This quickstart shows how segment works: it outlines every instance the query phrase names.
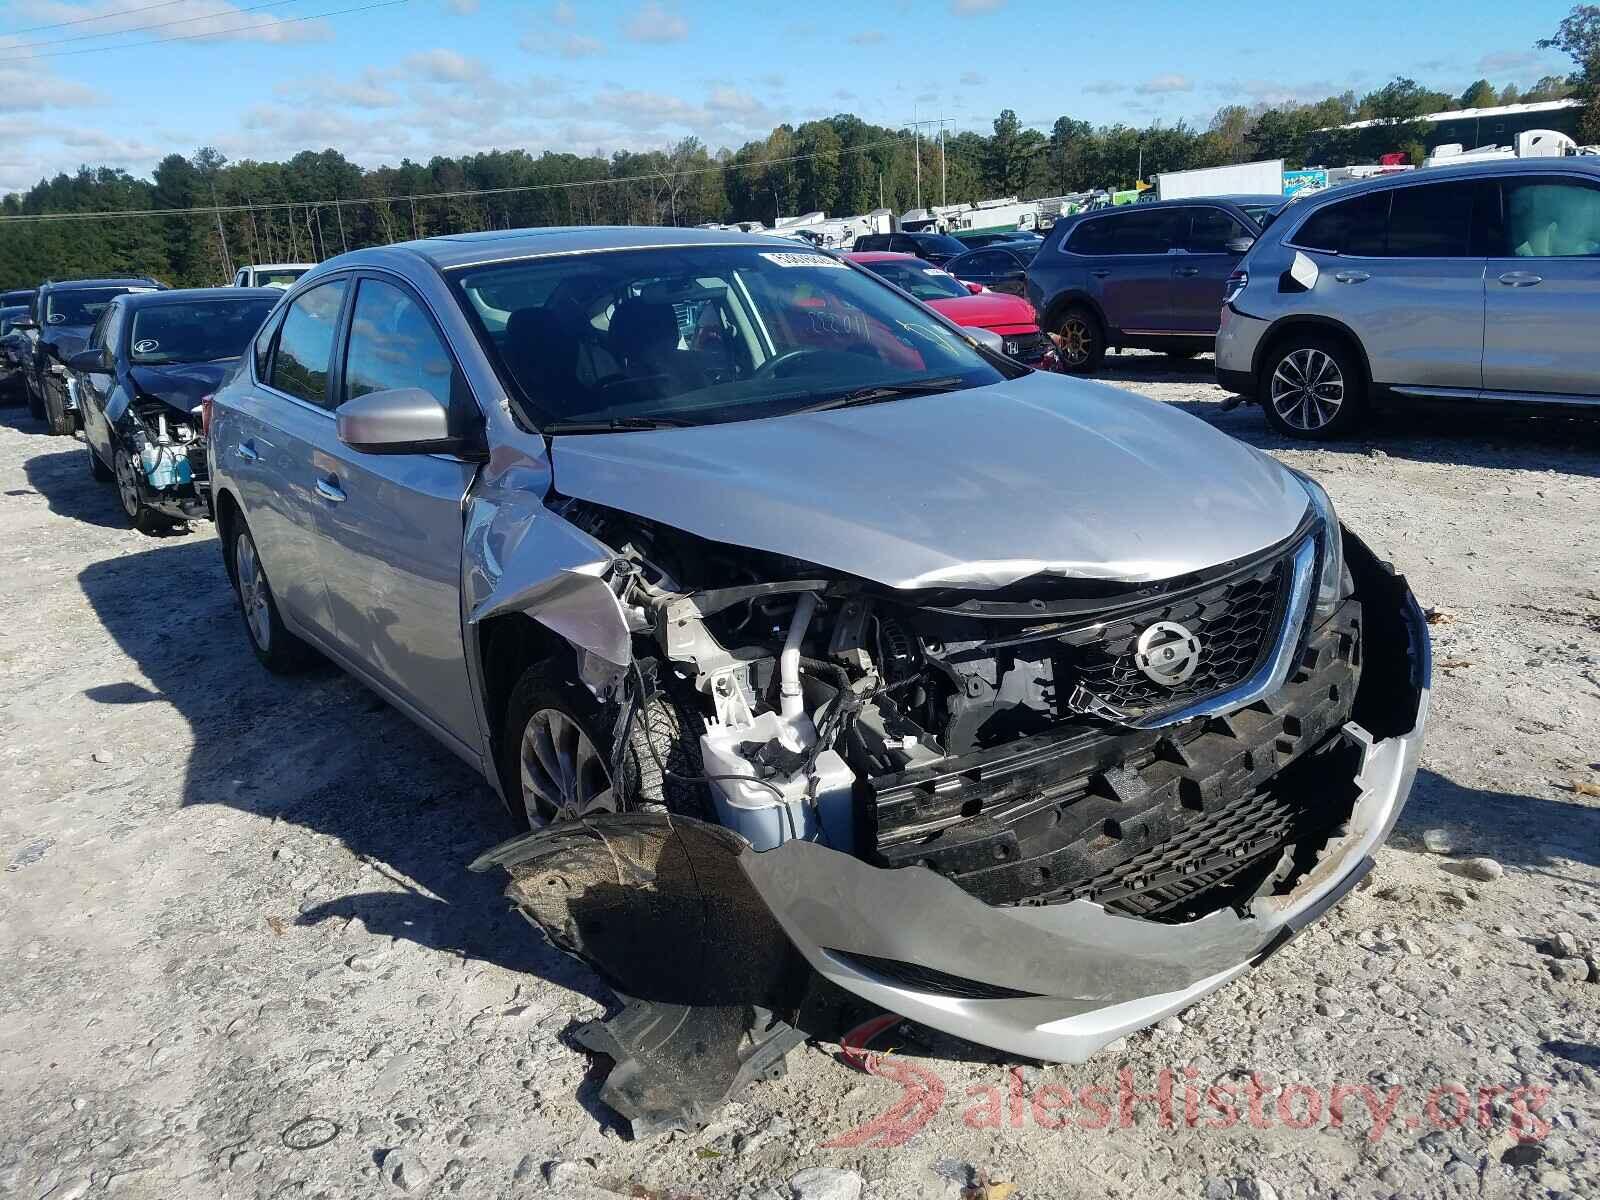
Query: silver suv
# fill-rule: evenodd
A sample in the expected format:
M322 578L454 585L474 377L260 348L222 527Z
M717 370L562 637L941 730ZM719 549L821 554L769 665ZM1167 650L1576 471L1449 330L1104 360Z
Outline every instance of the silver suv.
M780 1023L724 1023L717 1034L782 1047L818 979L924 1023L1023 1055L1072 1061L1226 983L1336 901L1362 877L1405 800L1418 759L1429 690L1427 627L1405 584L1341 526L1320 486L1174 408L1010 362L872 273L790 242L736 233L646 229L522 231L447 238L345 254L296 282L211 406L208 429L217 523L253 650L270 669L293 668L314 648L368 684L485 776L528 832L479 861L509 867L516 903L639 1005L759 1009ZM649 1053L707 1064L705 1026L663 1015L628 1027L681 1029L683 1040Z
M1436 401L1505 404L1567 410L1600 407L1600 366L1591 343L1600 290L1600 168L1576 157L1448 166L1345 186L1290 205L1263 233L1228 283L1216 345L1216 374L1221 385L1261 405L1271 425L1291 437L1324 439L1352 431L1373 405Z

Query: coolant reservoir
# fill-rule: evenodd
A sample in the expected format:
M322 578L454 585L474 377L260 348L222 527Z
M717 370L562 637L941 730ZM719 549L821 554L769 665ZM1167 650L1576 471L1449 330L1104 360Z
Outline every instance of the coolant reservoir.
M835 750L824 750L817 758L813 772L817 780L814 800L807 800L809 777L773 775L763 783L743 781L757 778L757 766L738 752L742 744L764 745L774 739L791 752L806 753L815 743L817 734L809 715L787 718L771 712L755 717L750 724L736 727L714 726L700 738L705 775L738 776L742 779L712 779L710 789L720 822L746 838L757 851L772 849L791 839L812 840L848 853L854 853L853 772Z

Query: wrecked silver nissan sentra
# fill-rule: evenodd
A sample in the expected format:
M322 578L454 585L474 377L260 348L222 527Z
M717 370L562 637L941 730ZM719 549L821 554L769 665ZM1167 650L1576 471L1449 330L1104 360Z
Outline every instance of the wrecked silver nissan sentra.
M509 896L555 943L587 960L625 1000L620 1013L578 1035L619 1062L604 1094L642 1130L697 1122L743 1082L781 1068L782 1052L853 1005L873 1006L1023 1057L1072 1061L1234 979L1339 900L1368 871L1412 784L1429 700L1428 629L1404 581L1346 530L1319 485L1172 407L1008 361L892 286L835 258L774 239L678 229L540 230L439 239L344 255L298 281L215 406L210 444L219 526L254 650L270 668L292 667L312 645L368 682L488 776L529 830L476 863L509 872Z

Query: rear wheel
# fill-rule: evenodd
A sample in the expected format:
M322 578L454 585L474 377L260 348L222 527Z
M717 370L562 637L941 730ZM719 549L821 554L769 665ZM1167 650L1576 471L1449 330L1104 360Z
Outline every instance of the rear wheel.
M1270 424L1284 435L1303 440L1331 439L1348 434L1360 424L1365 414L1366 386L1360 365L1351 349L1339 341L1311 334L1293 335L1273 348L1262 373L1258 400Z
M611 762L618 712L615 704L603 704L572 674L571 664L563 658L528 667L514 688L506 708L498 765L504 793L515 821L531 829L608 812L661 808L688 816L705 816L704 784L693 782L702 770L698 752L699 723L686 708L659 692L635 714L621 763L623 778L619 787L612 783Z
M231 523L232 543L229 559L234 583L252 649L260 662L274 673L287 674L303 669L313 658L310 648L284 626L249 530L242 519L236 515Z
M1057 344L1063 369L1070 373L1087 374L1099 369L1106 351L1105 333L1097 315L1085 305L1071 305L1062 314L1056 329Z

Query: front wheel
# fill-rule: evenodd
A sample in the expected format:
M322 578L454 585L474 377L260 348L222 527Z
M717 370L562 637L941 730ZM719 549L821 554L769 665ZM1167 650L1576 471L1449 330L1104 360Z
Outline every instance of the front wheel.
M175 524L171 519L144 503L137 475L137 470L130 455L125 450L118 448L114 456L113 476L116 480L120 502L131 523L139 532L152 536L168 530ZM92 447L89 451L92 462L99 463Z
M1268 358L1257 397L1269 423L1282 434L1301 440L1332 439L1349 433L1359 426L1365 414L1366 388L1361 368L1353 352L1339 341L1307 334L1282 342Z
M1059 321L1054 339L1058 349L1062 369L1068 373L1089 374L1098 369L1103 361L1106 350L1105 333L1097 315L1085 305L1073 305L1066 310Z
M46 399L47 418L50 433L60 436L71 436L75 431L75 419L73 413L67 409L64 389L52 401L48 392Z
M701 724L686 707L659 692L635 713L621 763L623 780L614 786L611 763L618 712L615 704L602 704L576 677L569 659L559 658L529 667L518 680L507 703L497 763L503 790L514 820L530 829L607 813L656 808L698 818L707 815L698 745Z

